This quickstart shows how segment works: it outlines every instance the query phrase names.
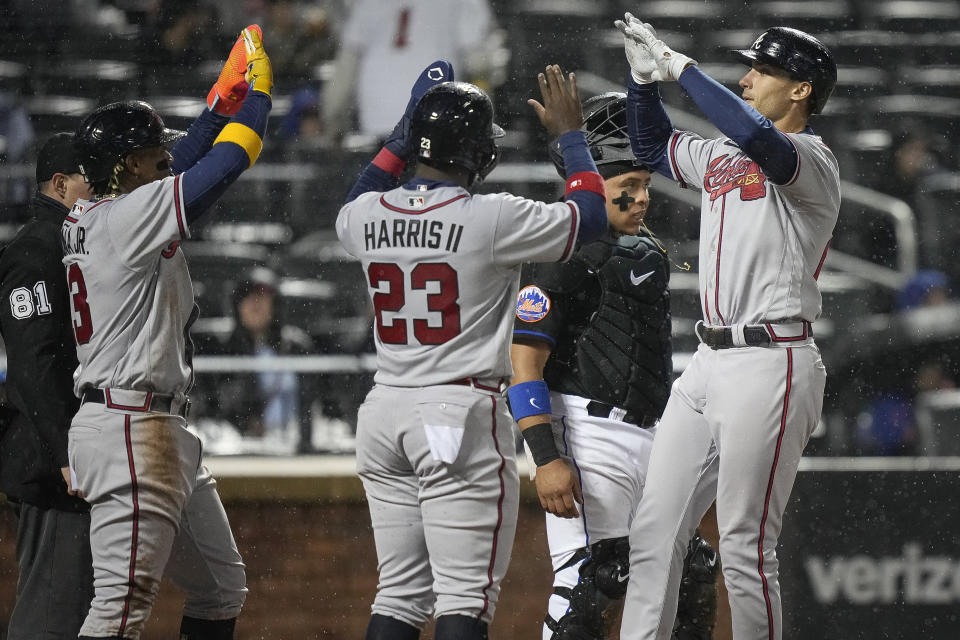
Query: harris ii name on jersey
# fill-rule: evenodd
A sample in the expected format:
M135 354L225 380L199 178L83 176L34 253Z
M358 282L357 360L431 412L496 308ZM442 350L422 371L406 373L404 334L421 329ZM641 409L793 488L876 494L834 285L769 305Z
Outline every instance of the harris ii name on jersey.
M445 222L440 220L404 219L397 219L368 222L364 224L365 250L374 250L394 247L441 249L453 253L457 252L464 227L460 224Z

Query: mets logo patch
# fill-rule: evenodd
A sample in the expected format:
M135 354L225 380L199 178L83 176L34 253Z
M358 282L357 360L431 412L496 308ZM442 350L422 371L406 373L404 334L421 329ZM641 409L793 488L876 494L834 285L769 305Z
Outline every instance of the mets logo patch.
M532 285L524 287L519 293L517 304L516 315L521 321L528 322L537 322L542 320L549 314L551 303L550 298L537 286Z

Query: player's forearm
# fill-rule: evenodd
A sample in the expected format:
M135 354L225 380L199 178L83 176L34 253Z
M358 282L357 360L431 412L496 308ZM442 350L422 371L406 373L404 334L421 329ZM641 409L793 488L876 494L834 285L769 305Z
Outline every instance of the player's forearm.
M191 224L211 206L242 173L254 164L260 152L272 103L271 98L262 92L253 91L248 96L240 110L218 134L210 151L192 167L183 173L182 186L187 221Z
M796 171L798 160L796 149L787 137L775 127L772 121L762 115L742 99L695 67L690 67L679 77L679 83L712 123L722 132L731 139L752 159L758 163L765 173L774 183L782 184L790 180Z
M395 175L388 170L378 165L376 160L366 166L351 189L344 202L344 204L351 202L361 195L370 191L383 192L388 191L396 187L399 183L398 175ZM378 158L383 157L378 154Z
M582 130L566 132L558 138L567 178L567 187L564 200L576 202L580 211L578 239L580 244L585 244L600 238L607 229L606 200L603 180L597 170Z
M174 147L172 151L173 159L173 170L175 174L182 173L193 166L208 153L215 139L226 124L230 121L229 117L215 113L205 108L189 127L187 134Z
M673 130L673 126L661 102L658 83L638 84L631 77L628 81L628 91L626 115L629 136L633 153L639 160L657 172L671 179L676 179L670 169L667 154L667 147Z

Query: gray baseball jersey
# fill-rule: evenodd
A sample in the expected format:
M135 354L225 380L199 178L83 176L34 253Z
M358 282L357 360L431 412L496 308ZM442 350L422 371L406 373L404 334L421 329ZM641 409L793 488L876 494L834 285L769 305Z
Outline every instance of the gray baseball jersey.
M512 376L509 347L521 262L565 261L574 249L579 221L578 207L572 202L543 203L506 194L472 195L461 187L445 186L427 190L396 189L385 193L369 192L343 207L337 221L337 232L346 250L361 260L376 315L377 384L415 387L440 384L467 376L482 378L506 378Z
M179 242L190 236L184 215L179 175L145 185L128 194L95 202L79 201L62 226L66 270L73 307L75 333L80 366L75 376L75 391L79 397L84 388L115 388L173 394L185 394L192 384L192 370L187 361L187 337L194 306L192 283Z
M91 540L96 592L80 634L84 636L138 638L149 615L163 575L169 575L186 594L184 615L207 620L236 618L246 594L244 568L212 478L200 462L200 440L186 429L183 407L192 379L188 331L195 316L193 289L179 241L189 236L181 193L181 176L151 182L127 194L94 202L79 201L61 227L79 363L74 388L85 399L69 431L69 460L76 477L76 486L91 504Z
M522 261L556 261L568 258L576 243L580 217L576 202L545 204L505 194L473 195L461 187L434 183L432 188L398 188L384 193L368 192L342 207L337 223L338 235L347 251L361 260L376 314L377 382L358 412L357 467L368 498L380 566L380 581L372 611L421 628L432 616L463 615L489 622L494 614L500 583L508 566L516 526L519 483L515 463L515 432L502 390L511 372L509 346Z
M840 199L838 164L833 154L818 136L806 134L786 134L797 150L799 161L796 173L788 183L781 185L771 183L753 160L729 139L704 139L688 132L676 131L670 140L669 159L675 176L682 185L702 190L699 260L699 281L704 321L709 325L757 324L790 320L815 321L821 312L821 296L816 283L838 215Z
M651 640L671 637L686 543L710 505L716 500L723 570L729 590L734 632L737 638L782 638L776 547L784 513L804 447L817 424L822 408L826 372L809 328L822 309L817 281L839 211L840 193L837 162L831 151L812 133L785 134L796 150L798 161L794 176L784 184L773 184L758 165L729 139L704 140L692 134L676 131L670 136L667 156L673 176L684 185L702 189L699 266L701 304L705 325L731 327L737 348L713 349L702 343L682 376L675 382L652 449L645 491L630 533L631 571L621 630L623 640ZM744 345L744 325L763 325L772 339L769 348Z

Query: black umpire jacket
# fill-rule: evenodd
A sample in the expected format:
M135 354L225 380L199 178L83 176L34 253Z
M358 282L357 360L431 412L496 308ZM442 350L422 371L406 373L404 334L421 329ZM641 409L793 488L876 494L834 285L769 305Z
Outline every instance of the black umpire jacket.
M80 405L73 392L72 374L78 365L60 235L61 226L68 209L55 200L38 193L32 204L32 218L0 252L0 329L7 353L6 398L0 409L0 489L11 499L49 508L79 511L89 508L84 501L68 495L60 469L67 465L67 435L71 420Z

